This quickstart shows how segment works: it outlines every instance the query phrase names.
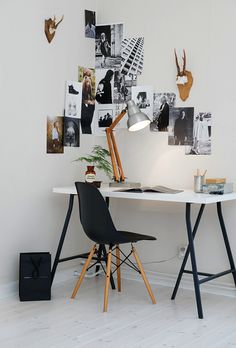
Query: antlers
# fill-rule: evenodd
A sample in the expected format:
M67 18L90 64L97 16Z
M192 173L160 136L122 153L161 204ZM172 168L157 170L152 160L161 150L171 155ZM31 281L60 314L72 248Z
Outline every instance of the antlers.
M186 53L184 49L183 52L183 58L182 56L183 62L183 68L181 72L181 70L178 61L177 55L175 49L175 59L177 70L177 76L176 81L179 92L180 97L182 101L184 101L188 98L193 82L192 72L186 70Z
M56 22L56 18L54 14L54 21L53 19L55 30L57 28L60 23L61 23L64 18L64 15L62 15L62 17L60 21L58 21L57 25Z
M178 61L177 53L176 52L176 48L175 51L175 58L177 69L178 74L176 75L181 76L185 75L186 63L186 53L184 49L183 50L183 58L182 56L183 62L183 69L181 72L180 67Z
M64 18L64 14L62 17L58 22L57 24L56 22L56 18L54 14L54 19L50 18L46 20L45 21L45 34L49 43L51 42L55 35L56 30L58 26L62 21Z

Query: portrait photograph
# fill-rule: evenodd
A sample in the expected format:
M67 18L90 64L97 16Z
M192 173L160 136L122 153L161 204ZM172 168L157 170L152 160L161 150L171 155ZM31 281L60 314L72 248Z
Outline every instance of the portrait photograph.
M82 92L81 115L81 126L82 134L92 134L92 130L93 126L92 126L94 114L95 107L96 89L96 85L95 70L94 68L90 68L84 67L79 66L78 70L79 74L78 80L82 83Z
M131 100L131 89L133 86L137 86L137 75L130 75L132 76L122 74L120 70L116 70L114 73L114 86L113 99L113 103L124 103L130 100Z
M172 107L174 108L170 108L169 115L168 139L168 144L171 145L192 145L193 139L193 127L194 111L194 107Z
M81 82L82 84L82 101L86 103L87 102L91 102L91 101L95 102L96 90L96 84L95 69L93 68L78 66L78 82Z
M81 111L82 91L82 83L74 81L67 81L66 83L65 102L65 116L69 117L80 118L81 116Z
M153 96L153 120L150 124L150 131L155 132L168 132L169 120L169 109L175 105L176 95L175 93L154 93Z
M76 118L68 117L64 117L64 138L63 142L64 146L73 147L79 147L80 145L80 120Z
M143 113L144 113L151 119L149 120L153 120L153 87L151 86L133 86L131 90L131 95L132 93L131 99L133 100Z
M95 53L95 68L100 68L104 69L111 68L120 68L121 64L121 59L122 46L121 46L123 38L123 24L109 24L105 25L96 25Z
M96 13L95 11L85 10L85 37L95 39L96 23Z
M184 152L188 155L211 155L211 138L212 128L211 130L212 124L212 114L209 112L199 112L194 116L193 135L193 142L191 146L186 146L186 151Z
M51 116L53 117L48 116L47 119L47 153L53 154L51 153L59 154L64 153L63 141L63 137L64 117L62 116Z

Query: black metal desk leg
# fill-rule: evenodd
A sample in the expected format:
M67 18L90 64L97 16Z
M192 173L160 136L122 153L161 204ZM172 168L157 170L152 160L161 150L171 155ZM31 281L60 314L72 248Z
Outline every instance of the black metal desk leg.
M191 223L191 203L186 203L186 224L188 237L189 243L189 247L191 260L193 276L194 285L196 302L197 302L198 315L199 319L203 319L203 313L202 309L201 298L199 282L197 269L195 253L194 246L192 230Z
M179 272L176 282L171 298L171 300L174 300L176 296L178 290L185 268L189 255L190 251L189 244L186 250L184 258ZM192 235L194 240L200 222L205 206L205 204L202 204L199 210L199 211L194 227Z
M74 194L70 194L68 210L66 216L63 228L58 246L51 274L51 284L52 284L59 261L60 256L64 241L67 230L69 223L73 207L74 198Z
M111 287L114 291L116 289L113 276L111 272L110 279ZM103 245L103 250L104 256L107 260L107 253L105 245ZM105 197L105 200L108 207L109 207L109 203L110 203L109 197Z
M235 270L235 266L234 261L231 250L230 245L228 238L226 229L223 217L221 205L221 202L217 202L217 211L220 224L223 237L227 253L231 269L231 271ZM236 285L236 273L234 272L232 272L233 277L235 285Z

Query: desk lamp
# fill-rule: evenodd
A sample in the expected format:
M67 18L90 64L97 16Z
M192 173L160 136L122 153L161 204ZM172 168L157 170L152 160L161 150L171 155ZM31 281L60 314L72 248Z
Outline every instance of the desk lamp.
M113 131L113 130L125 115L127 113L128 117L127 126L129 131L137 131L142 129L150 124L150 120L147 115L140 111L139 107L135 104L133 100L127 102L126 108L118 115L110 126L106 128L106 134L108 146L111 158L112 165L114 177L114 181L110 186L135 186L131 184L125 183L125 178L120 158Z

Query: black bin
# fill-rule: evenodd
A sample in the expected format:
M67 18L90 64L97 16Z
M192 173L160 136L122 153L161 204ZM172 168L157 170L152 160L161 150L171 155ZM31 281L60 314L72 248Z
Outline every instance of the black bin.
M32 253L20 253L19 283L19 293L20 301L26 301L51 300L51 254L48 252L36 252Z

